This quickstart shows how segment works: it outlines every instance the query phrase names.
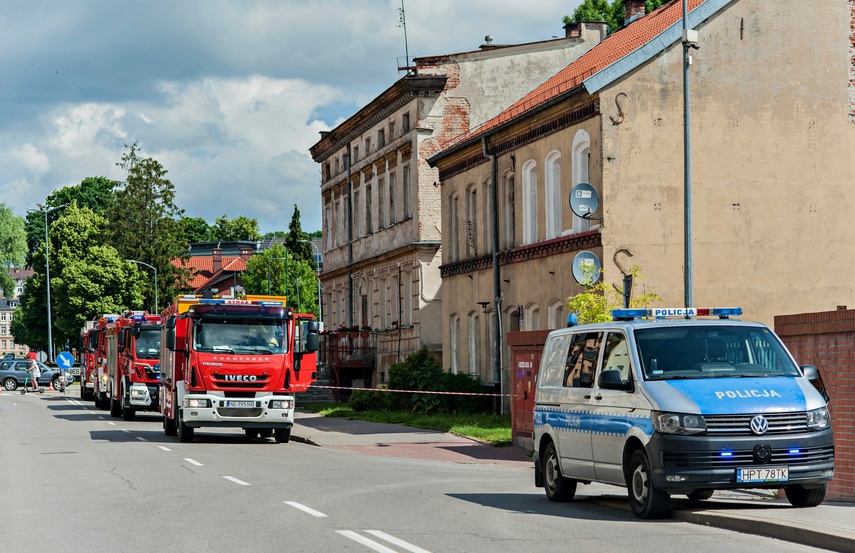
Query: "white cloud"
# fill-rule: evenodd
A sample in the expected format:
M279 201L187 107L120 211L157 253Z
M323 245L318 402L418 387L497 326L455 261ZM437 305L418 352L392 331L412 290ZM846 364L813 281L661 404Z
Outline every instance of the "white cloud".
M12 149L9 153L9 157L20 164L22 170L34 176L39 177L47 173L50 169L50 159L45 153L32 144L27 143L19 147Z

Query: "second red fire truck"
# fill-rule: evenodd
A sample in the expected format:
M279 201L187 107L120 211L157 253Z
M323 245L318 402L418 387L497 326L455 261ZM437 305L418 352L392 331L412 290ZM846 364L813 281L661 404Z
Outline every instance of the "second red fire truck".
M106 326L107 378L106 392L109 399L110 412L113 417L121 417L127 421L133 420L138 411L150 411L157 412L159 407L160 365L161 317L140 311L133 311L109 321Z

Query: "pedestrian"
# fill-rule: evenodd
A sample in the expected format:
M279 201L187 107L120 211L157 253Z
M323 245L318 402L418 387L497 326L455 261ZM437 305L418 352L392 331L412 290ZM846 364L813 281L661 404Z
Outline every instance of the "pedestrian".
M33 389L36 392L40 391L38 383L38 379L41 375L41 372L37 362L36 361L36 352L29 352L26 357L29 362L29 366L28 371L30 374Z

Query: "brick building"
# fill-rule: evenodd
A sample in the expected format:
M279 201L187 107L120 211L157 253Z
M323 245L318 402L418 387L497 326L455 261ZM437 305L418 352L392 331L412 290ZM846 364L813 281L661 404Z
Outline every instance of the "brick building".
M358 379L367 386L385 382L387 366L425 345L439 355L442 348L440 283L441 205L437 172L424 161L458 135L484 122L601 40L606 33L603 23L570 27L564 38L517 45L486 44L476 51L415 59L413 70L331 131L322 133L321 139L310 149L314 160L320 164L323 219L323 307L326 328L354 327L370 331L371 346L376 351Z

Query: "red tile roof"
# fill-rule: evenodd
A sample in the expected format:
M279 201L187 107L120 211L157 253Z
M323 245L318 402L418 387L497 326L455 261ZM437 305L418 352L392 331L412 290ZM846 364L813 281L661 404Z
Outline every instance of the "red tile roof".
M667 29L682 18L682 0L673 0L663 6L613 33L521 99L495 117L459 137L449 145L448 150L464 142L468 142L492 129L519 117L552 100L582 85L586 79L599 72L650 42ZM688 0L689 13L707 0Z
M179 259L171 261L175 266L190 270L193 276L189 282L190 288L195 291L202 287L216 276L226 272L240 272L246 270L246 261L239 257L222 257L222 269L216 273L213 272L213 258L209 255L206 256L192 256L186 261Z

